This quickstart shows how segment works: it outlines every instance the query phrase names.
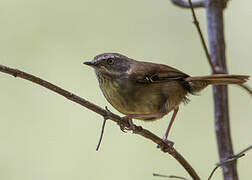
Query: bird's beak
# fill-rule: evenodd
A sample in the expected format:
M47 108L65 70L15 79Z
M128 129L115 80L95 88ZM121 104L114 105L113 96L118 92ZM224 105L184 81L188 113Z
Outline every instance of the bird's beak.
M97 66L97 62L95 61L85 61L87 62L83 62L83 64L93 67L96 67Z

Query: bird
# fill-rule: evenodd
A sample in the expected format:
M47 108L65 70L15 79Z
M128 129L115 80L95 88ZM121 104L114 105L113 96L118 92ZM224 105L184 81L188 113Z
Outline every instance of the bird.
M179 70L167 65L135 60L119 53L104 53L97 55L90 61L85 61L83 64L87 65L93 68L99 83L100 88L107 101L117 110L121 113L125 115L124 119L127 120L133 129L133 124L132 119L147 121L159 120L173 110L173 114L165 133L163 139L164 140L168 141L168 136L179 109L181 102L188 103L188 95L197 95L198 93L209 85L243 84L248 80L249 76L244 75L217 74L202 76L191 76Z

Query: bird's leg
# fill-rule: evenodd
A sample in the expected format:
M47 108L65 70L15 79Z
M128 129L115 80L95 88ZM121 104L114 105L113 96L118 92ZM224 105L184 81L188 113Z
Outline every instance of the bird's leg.
M173 114L170 122L169 123L169 124L166 130L165 134L163 138L164 141L168 141L168 139L167 139L171 128L174 121L177 113L179 109L179 107L176 107L173 112Z

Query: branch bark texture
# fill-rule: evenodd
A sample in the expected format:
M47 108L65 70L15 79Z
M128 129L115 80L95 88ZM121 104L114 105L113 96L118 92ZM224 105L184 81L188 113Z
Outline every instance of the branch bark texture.
M207 0L206 8L208 28L208 32L210 52L212 62L217 73L227 73L226 59L225 52L224 26L223 19L223 10L226 5L226 0ZM219 158L221 162L233 156L233 152L232 141L230 131L229 114L228 95L228 91L227 86L214 86L213 89L214 98L215 120L215 128L218 147L219 153ZM223 165L222 168L224 180L237 180L238 178L237 168L236 161L232 163Z
M19 70L18 69L14 69L6 66L0 65L0 71L14 76L15 77L19 77L23 79L25 79L34 83L42 86L63 96L69 100L79 104L84 107L89 109L93 111L107 119L109 119L115 122L122 124L126 127L129 128L131 127L129 123L121 118L121 117L86 100L66 90L51 83L40 78ZM164 141L159 137L148 130L143 128L140 126L133 125L135 126L133 133L137 134L146 138L154 142L154 143L158 145L163 152L167 152L179 162L193 179L196 180L200 180L200 178L192 167L185 159L175 148Z

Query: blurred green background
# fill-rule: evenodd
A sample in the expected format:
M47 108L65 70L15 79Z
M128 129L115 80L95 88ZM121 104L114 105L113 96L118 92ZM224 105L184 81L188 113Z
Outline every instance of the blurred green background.
M136 59L167 64L175 67L191 75L202 75L209 74L209 67L196 30L192 22L191 12L174 6L169 0L129 0L125 1L111 0L104 1L96 0L76 0L70 1L50 0L0 0L0 63L8 66L17 68L38 76L69 90L103 107L107 105L111 111L116 112L106 101L99 88L93 71L81 63L92 58L96 55L104 52L118 52ZM152 142L131 133L123 134L114 122L108 121L99 153L95 151L99 136L102 123L102 118L96 114L48 90L27 81L14 78L8 75L0 73L0 83L1 87L0 100L0 180L63 180L102 179L106 180L117 179L143 179L148 180L161 178L153 177L152 173L172 174L189 177L183 169L171 156L160 152ZM171 133L170 139L175 142L175 146L193 166L202 178L206 179L218 160L218 156L214 128L212 90L209 86L200 96L191 97L191 101L187 106L182 105ZM245 0L241 2L231 0L225 12L225 24L228 66L230 73L251 75L252 22L251 1ZM251 144L252 140L251 128L252 124L251 97L237 86L229 87L232 136L235 153ZM246 156L239 160L238 167L240 179L247 179L252 176L251 168L252 164L252 155L250 151ZM169 122L171 114L161 120L149 123L134 122L162 136ZM205 10L196 10L205 36L206 34ZM219 169L212 179L221 179L221 173ZM252 80L248 84L252 87Z

